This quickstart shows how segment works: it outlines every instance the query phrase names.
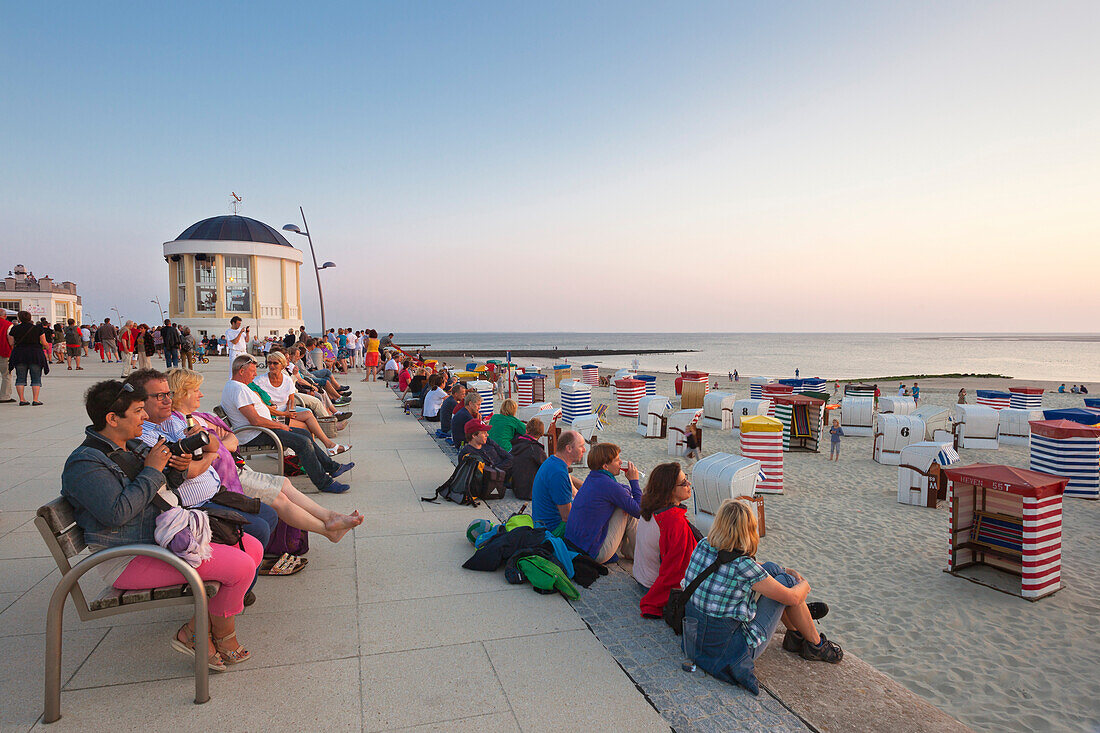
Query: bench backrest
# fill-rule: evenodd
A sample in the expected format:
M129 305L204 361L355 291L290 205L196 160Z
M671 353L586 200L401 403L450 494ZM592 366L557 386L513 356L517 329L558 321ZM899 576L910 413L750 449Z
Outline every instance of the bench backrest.
M76 524L73 506L64 498L60 496L37 510L35 522L61 573L64 574L71 569L70 559L81 553L87 548L81 528ZM84 618L90 613L90 609L78 583L73 586L71 594L80 616Z
M1022 555L1022 518L996 513L980 511L974 511L974 523L971 533L971 542L1001 552L1016 555Z

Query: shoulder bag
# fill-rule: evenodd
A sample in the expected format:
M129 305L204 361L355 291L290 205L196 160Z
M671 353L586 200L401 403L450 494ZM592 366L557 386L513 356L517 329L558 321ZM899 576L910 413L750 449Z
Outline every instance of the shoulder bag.
M674 631L678 635L682 634L682 628L686 604L701 583L720 567L743 555L741 551L729 551L723 550L718 552L718 557L683 589L672 589L669 594L669 598L663 610L663 617L665 621Z

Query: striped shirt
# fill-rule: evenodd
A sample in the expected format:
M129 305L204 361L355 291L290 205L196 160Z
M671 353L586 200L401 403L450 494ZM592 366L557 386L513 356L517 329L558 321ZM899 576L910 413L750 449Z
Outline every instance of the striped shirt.
M208 501L220 488L220 480L213 467L209 467L205 472L195 477L186 479L175 491L184 507L193 507ZM170 441L175 441L185 437L186 425L184 418L174 411L171 416L159 425L148 421L144 422L141 439L146 444L152 446L162 437Z
M701 582L691 599L696 608L709 616L732 618L743 623L747 644L753 648L767 641L766 633L754 623L757 601L752 586L770 575L752 557L740 556L732 561L720 566L708 577ZM717 551L704 539L698 543L692 554L686 571L682 588L686 586L717 559Z

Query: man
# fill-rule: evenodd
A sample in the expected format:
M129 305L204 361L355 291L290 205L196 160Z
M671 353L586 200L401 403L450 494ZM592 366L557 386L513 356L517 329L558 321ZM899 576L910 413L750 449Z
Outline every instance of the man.
M180 352L181 336L179 332L169 319L165 319L163 326L159 328L164 349L164 354L166 362L166 368L180 367Z
M109 318L105 318L103 323L98 330L98 334L102 347L104 356L107 363L111 363L113 360L118 358L117 343L117 331L116 327L112 325Z
M91 326L85 324L80 328L81 332L83 348L83 356L86 357L90 356L90 352L92 347L92 340L93 338Z
M304 351L303 363L316 384L327 392L333 401L334 405L345 405L351 402L350 396L351 392L350 387L340 385L333 374L331 369L325 367L324 353L321 347L321 341L308 337Z
M200 428L188 429L184 418L172 412L172 394L165 374L155 369L141 369L132 373L125 382L146 395L145 410L147 416L143 426L141 439L147 446L155 445L158 440L177 441L191 434L202 432ZM169 464L183 473L184 479L175 490L182 506L189 508L206 508L211 504L210 500L221 488L220 478L212 465L218 454L219 440L209 432L209 443L203 447L200 457L193 457L191 453L173 457ZM252 514L236 509L248 522L241 528L266 546L278 521L277 513L269 505L261 504L259 512Z
M336 481L335 477L354 467L353 461L342 465L332 460L323 449L315 443L308 430L301 428L294 428L273 420L270 412L257 393L246 386L253 381L257 372L257 361L246 353L235 357L232 363L232 379L227 382L222 392L221 404L233 429L250 426L264 427L275 431L284 447L293 449L299 459L301 467L320 491L330 493L342 493L351 488L346 484ZM242 430L238 436L241 444L251 446L271 446L270 438L255 430Z
M463 407L454 414L451 420L451 436L455 447L459 449L465 440L465 424L478 414L482 399L480 394L475 390L469 390L466 394Z
M440 421L440 428L436 435L441 438L450 437L451 432L452 419L458 405L463 404L466 393L466 388L460 383L454 385L451 389L448 397L441 403L439 411Z
M392 349L393 345L393 338L394 334L391 332L381 339L379 347L383 352L387 349Z
M296 342L296 337L293 329L291 327L283 338L282 340L284 348L289 349Z
M385 363L384 368L384 381L388 383L396 381L399 367L398 363L395 357L395 352L388 352L388 359Z
M459 458L472 454L487 465L505 472L505 481L510 482L513 458L510 454L488 436L490 426L477 418L473 418L465 424L464 430L467 442L460 451Z
M573 499L580 482L570 477L569 466L581 460L586 450L586 443L577 431L567 430L558 435L556 453L544 461L535 475L532 487L532 517L536 525L552 531L559 537L571 508Z
M246 353L250 329L250 325L242 327L242 320L239 316L235 316L231 319L230 328L225 331L224 338L230 364L232 365L237 357Z
M7 318L7 311L0 307L0 403L14 403L15 399L11 397L13 381L8 366L12 348L8 341L8 332L12 324Z

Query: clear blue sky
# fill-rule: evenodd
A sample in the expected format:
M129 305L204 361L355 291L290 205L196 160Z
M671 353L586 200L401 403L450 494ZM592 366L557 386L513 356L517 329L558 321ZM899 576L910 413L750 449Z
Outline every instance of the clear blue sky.
M339 264L323 274L330 321L397 331L485 330L1096 331L1100 176L1100 2L780 3L273 3L6 4L0 28L3 261L79 283L89 316L105 316L111 306L145 320L157 315L148 299L168 292L161 246L196 220L227 212L230 190L244 196L242 213L280 227L305 207L321 257ZM309 273L303 269L304 306L318 325Z

